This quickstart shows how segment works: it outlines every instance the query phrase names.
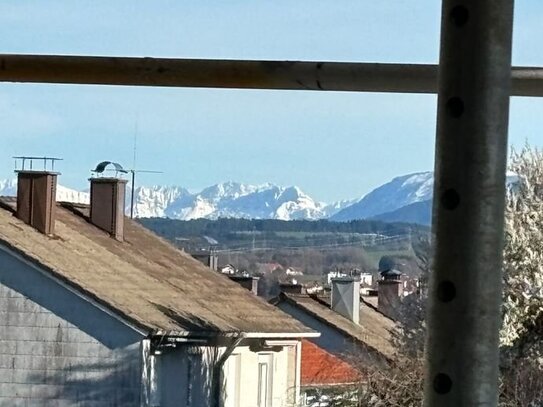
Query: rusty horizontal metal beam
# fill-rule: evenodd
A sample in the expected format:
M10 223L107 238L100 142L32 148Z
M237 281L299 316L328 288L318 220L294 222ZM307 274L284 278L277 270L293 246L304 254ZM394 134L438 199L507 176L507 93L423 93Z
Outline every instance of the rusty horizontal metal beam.
M75 56L26 55L0 54L0 82L14 82L146 86L255 89L333 91L412 93L437 93L437 65L425 64L399 64L332 62L268 61L185 59ZM512 96L543 96L543 68L533 67L514 67L512 71Z

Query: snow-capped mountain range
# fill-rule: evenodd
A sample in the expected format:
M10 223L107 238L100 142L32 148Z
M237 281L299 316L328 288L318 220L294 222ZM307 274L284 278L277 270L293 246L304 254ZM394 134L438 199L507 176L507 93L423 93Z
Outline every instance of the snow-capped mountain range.
M340 221L346 221L354 219L360 219L377 217L381 215L393 213L402 208L418 203L432 200L434 179L432 172L421 172L397 177L385 184L375 189L351 205L339 211L331 217L331 220Z
M336 202L330 205L316 201L296 186L284 187L271 184L253 185L231 182L225 182L208 187L197 193L191 193L187 189L177 186L148 186L137 187L135 191L134 216L139 217L164 217L185 220L201 218L216 219L220 217L241 218L290 220L299 219L320 219L329 217L353 202L347 201ZM58 184L56 197L57 201L64 201L82 203L88 203L90 199L88 191L77 191ZM16 196L17 179L0 180L0 196ZM130 211L130 198L131 192L128 187L127 193L126 212Z
M328 204L316 201L296 186L283 187L268 183L260 185L252 185L233 182L226 182L214 185L194 193L178 186L144 186L136 188L134 212L136 217L164 217L185 220L201 218L215 219L221 217L292 220L299 219L329 219L337 221L346 221L355 219L372 218L394 221L412 221L429 225L429 209L433 186L433 175L430 171L397 177L372 191L360 199L345 200ZM89 192L73 190L58 184L57 191L57 201L68 201L82 203L89 203ZM16 179L0 180L0 195L16 195ZM129 209L130 190L127 190L127 214Z
M240 218L293 220L298 219L319 219L328 217L342 208L340 204L327 205L314 200L297 187L282 187L271 184L251 185L234 182L225 182L208 187L197 193L191 193L186 189L178 187L137 187L134 212L139 217L165 217L186 220L200 218L216 219L221 217Z

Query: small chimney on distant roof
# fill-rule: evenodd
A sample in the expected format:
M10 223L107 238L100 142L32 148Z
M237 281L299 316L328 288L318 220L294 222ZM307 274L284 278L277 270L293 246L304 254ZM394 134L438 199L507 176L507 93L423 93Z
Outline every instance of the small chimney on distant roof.
M250 291L255 295L258 295L258 287L259 277L248 276L238 275L229 275L228 278L229 278L233 281L236 282L243 287Z
M212 250L201 250L203 251L194 252L190 253L193 258L199 261L210 268L214 271L218 271L218 256L216 252Z
M16 172L18 177L17 190L17 206L16 217L34 228L43 234L50 235L54 234L56 208L56 189L58 172L54 172L54 163L61 159L46 157L35 157L26 156L22 157L14 157L16 160ZM43 169L36 169L40 162L43 162ZM19 159L22 163L20 169L17 169L17 163Z
M118 177L119 174L128 173L119 164L107 161L98 164L93 172L97 175L89 179L90 183L90 220L92 224L107 232L115 239L122 242L124 239L124 214L125 202L126 180ZM109 164L113 165L116 173L116 177L99 177L98 175L103 173L106 168Z
M403 290L401 278L402 273L394 269L388 269L380 272L382 279L378 281L378 310L391 318L395 319L397 316Z

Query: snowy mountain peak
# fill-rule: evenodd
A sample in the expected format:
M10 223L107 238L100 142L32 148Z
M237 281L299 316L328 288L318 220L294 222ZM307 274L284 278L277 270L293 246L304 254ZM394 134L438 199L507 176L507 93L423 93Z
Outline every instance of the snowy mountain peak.
M327 217L334 210L326 205L315 201L298 187L294 186L284 187L268 183L259 185L244 184L237 182L229 181L204 188L201 192L191 193L187 189L177 186L145 186L137 187L134 192L134 216L139 217L165 217L186 220L200 218L208 218L215 219L221 217L276 219L288 220L297 219L319 219ZM57 201L68 201L82 203L89 203L89 193L77 191L58 184L57 189ZM0 195L15 195L17 183L15 179L0 181ZM131 190L128 188L126 196L126 214L130 211Z
M433 190L433 184L434 180L432 172L420 172L397 177L370 192L357 202L343 209L330 218L339 221L345 221L355 219L370 218L377 215L394 211L398 209L417 202L422 202L431 199Z
M10 196L14 196L16 194L17 186L17 179L3 179L5 180L0 180L0 195Z

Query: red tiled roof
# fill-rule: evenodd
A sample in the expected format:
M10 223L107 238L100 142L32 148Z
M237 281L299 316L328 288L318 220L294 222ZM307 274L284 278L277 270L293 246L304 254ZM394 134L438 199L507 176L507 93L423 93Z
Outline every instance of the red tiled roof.
M355 368L306 339L302 340L301 369L301 386L324 386L329 385L353 383L361 379L361 373Z

